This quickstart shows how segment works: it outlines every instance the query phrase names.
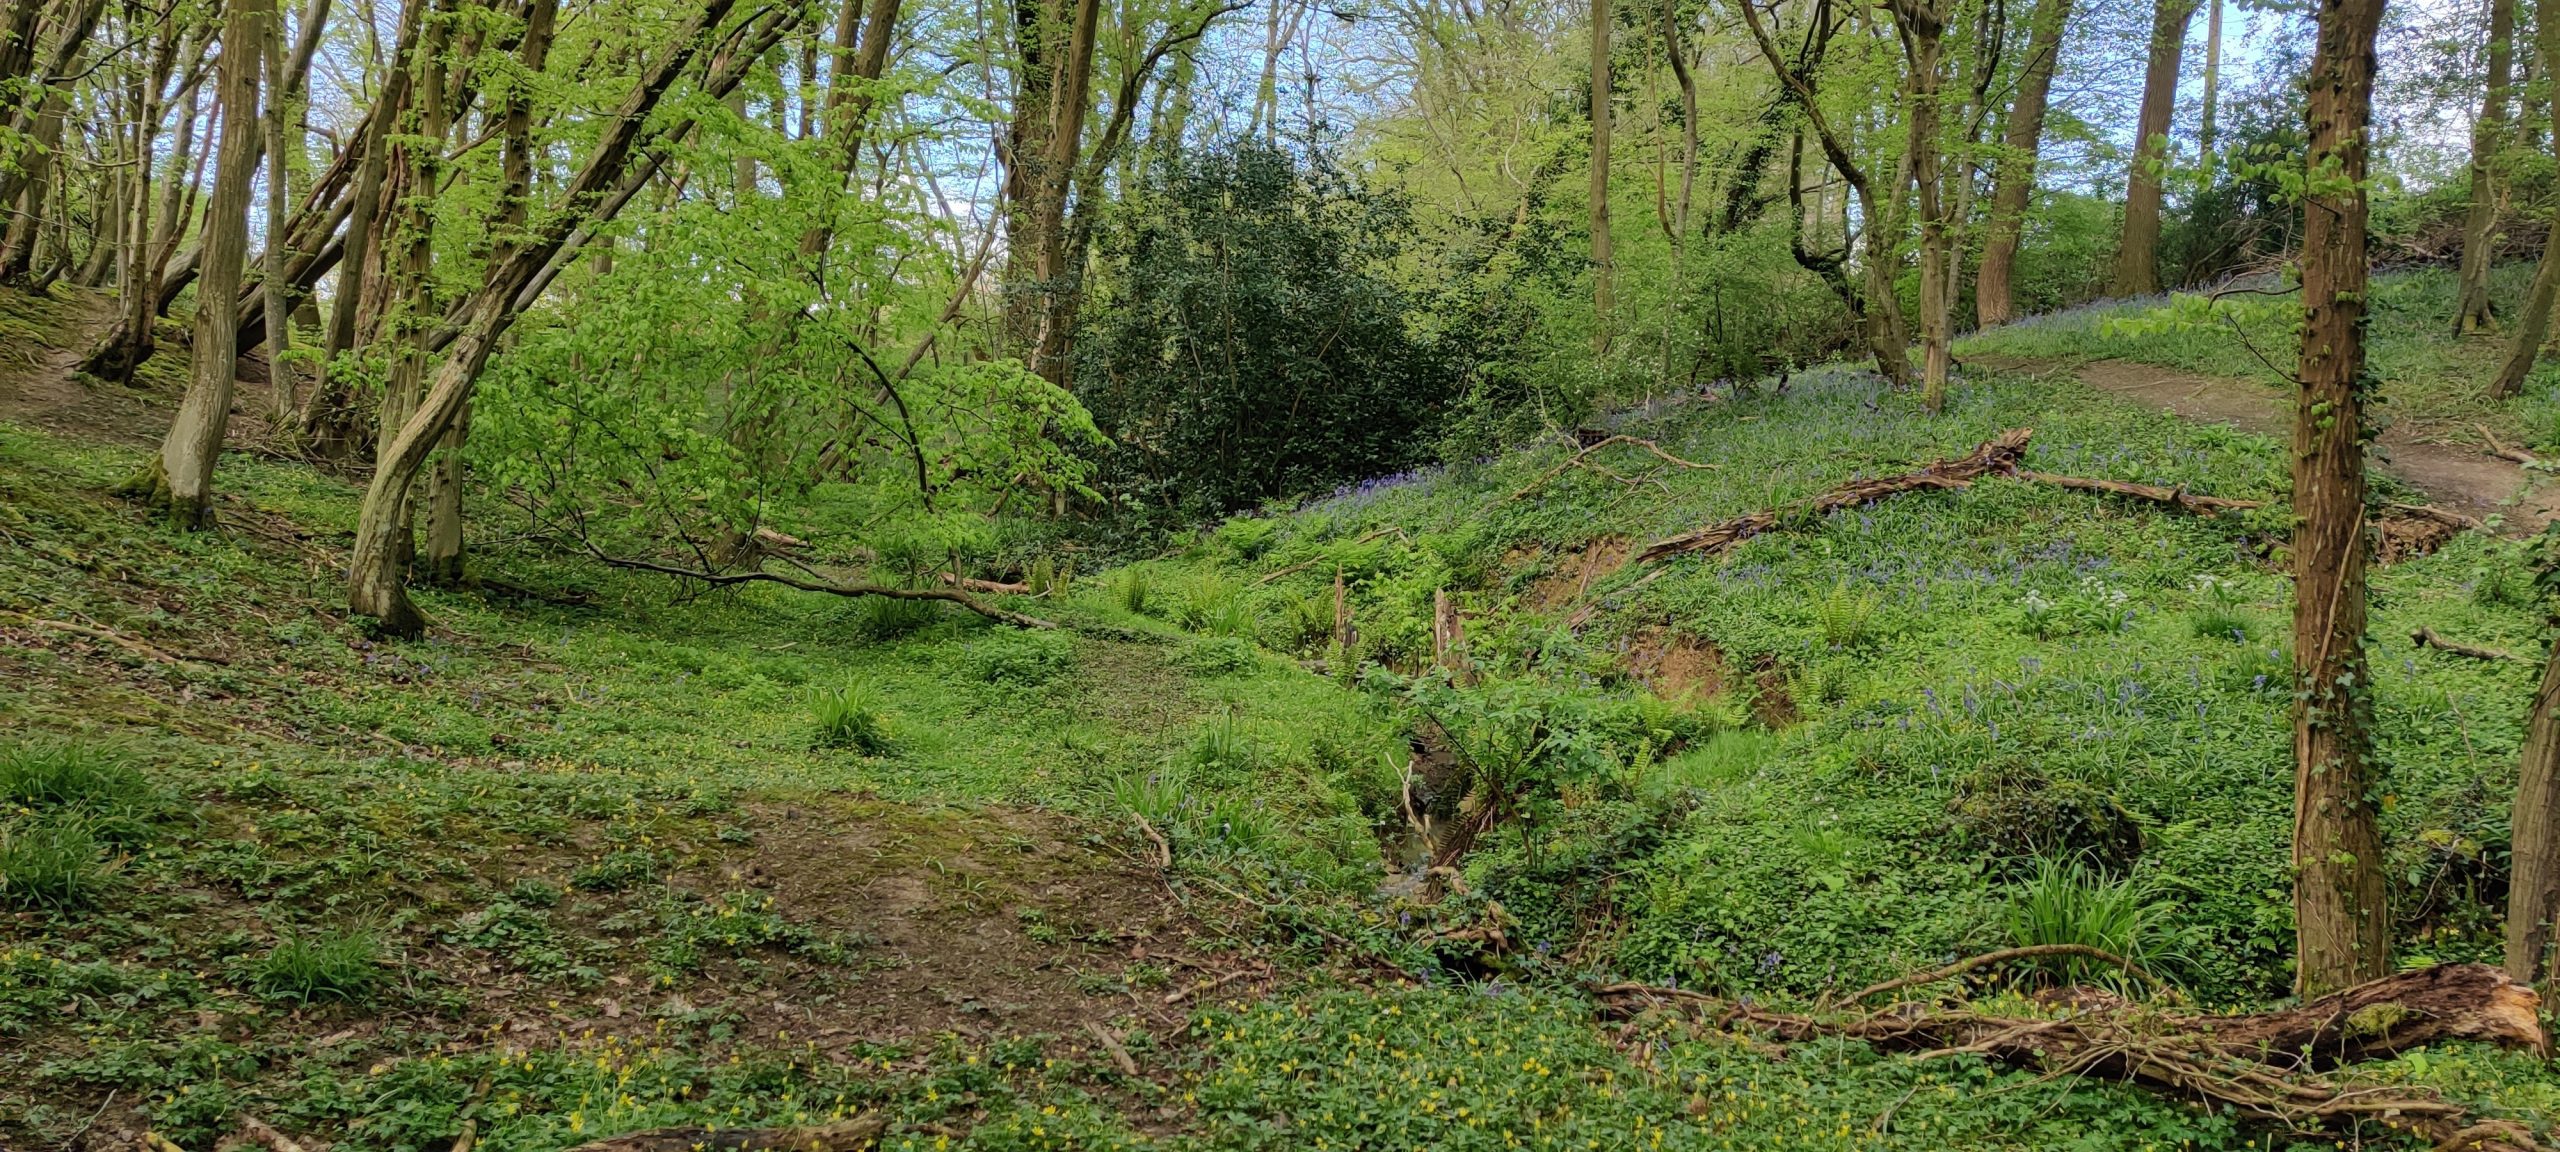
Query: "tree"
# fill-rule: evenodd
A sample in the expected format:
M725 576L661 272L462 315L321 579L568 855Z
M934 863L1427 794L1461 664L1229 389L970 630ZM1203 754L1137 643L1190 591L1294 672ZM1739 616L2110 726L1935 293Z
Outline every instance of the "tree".
M125 490L167 510L173 523L190 530L212 526L212 480L225 435L237 364L236 300L245 258L252 179L259 164L264 131L259 110L259 89L274 0L237 0L227 14L218 69L217 110L222 124L214 188L206 213L200 292L192 330L193 352L189 386L159 452Z
M2033 193L2036 167L2052 79L2073 0L2039 0L2032 17L2027 57L2019 67L2017 92L2007 112L2001 152L1995 165L1995 185L1975 282L1977 323L1986 328L2006 323L2015 316L2013 273L2026 210Z
M2469 169L2469 190L2459 274L2459 293L2454 324L2457 336L2481 333L2495 327L2488 280L2494 257L2494 230L2500 193L2497 168L2507 133L2516 0L2491 0L2487 33L2487 78L2481 113L2475 123Z
M1602 356L1609 350L1614 310L1614 248L1608 202L1611 136L1611 38L1613 19L1611 0L1591 0L1590 98L1590 162L1588 205L1594 305L1593 351Z
M2503 399L2517 395L2539 356L2553 308L2560 303L2560 228L2551 229L2505 357L2485 392L2490 399ZM2537 50L2545 75L2560 75L2560 19L2538 19L2536 25ZM2554 125L2549 139L2555 150L2560 150L2560 125ZM2546 111L2560 111L2560 101L2546 103Z
M2383 0L2320 0L2315 53L2308 79L2305 217L2301 259L2303 312L2293 444L2295 606L2293 640L2298 695L2294 713L2295 817L2292 855L2297 942L2296 992L2307 998L2385 975L2390 971L2390 923L2377 812L2372 733L2373 707L2365 653L2365 444L2373 433L2365 412L2374 382L2366 370L2363 345L2369 266L2366 181L2376 38Z
M2531 703L2511 821L2510 887L2506 912L2504 964L2508 976L2521 983L2541 985L2553 976L2555 939L2560 937L2560 643L2554 643ZM2541 581L2547 587L2560 572L2560 539L2544 538ZM2546 624L2560 625L2560 612L2547 612Z
M2112 292L2119 296L2153 295L2159 292L2158 256L2169 130L2174 112L2185 36L2197 0L2157 0L2137 129L2136 148L2130 164L2123 226L2116 255Z
M1944 174L1942 93L1947 69L1943 45L1953 0L1888 0L1907 66L1903 91L1908 133L1898 183L1914 186L1921 229L1919 300L1924 360L1921 388L1924 408L1932 416L1942 412L1952 361L1952 319L1956 197L1951 194Z
M409 533L408 500L420 470L459 414L500 339L556 273L553 260L571 255L596 222L609 220L637 189L624 181L641 146L661 137L647 130L651 114L726 17L735 0L707 0L700 12L679 30L662 58L645 66L621 106L602 129L583 166L566 183L541 225L489 271L484 283L454 310L460 318L418 403L381 450L361 507L348 578L348 604L355 613L374 618L386 635L415 636L426 623L406 594L404 545ZM734 88L754 61L778 42L789 21L770 9L728 40L701 87L714 100ZM690 119L662 130L669 138L691 128Z

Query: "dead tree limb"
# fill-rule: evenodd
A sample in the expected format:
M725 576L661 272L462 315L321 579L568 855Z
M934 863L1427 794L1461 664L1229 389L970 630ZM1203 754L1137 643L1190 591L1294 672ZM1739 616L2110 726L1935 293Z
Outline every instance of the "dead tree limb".
M2540 464L2539 459L2531 453L2506 444L2486 424L2475 424L2475 428L2481 433L2488 446L2488 454L2529 467Z
M872 1111L843 1122L817 1126L725 1129L694 1127L670 1127L639 1131L575 1146L570 1152L862 1152L875 1146L888 1125L885 1112Z
M1966 456L1937 461L1920 469L1896 476L1850 481L1794 507L1766 510L1712 524L1699 530L1660 540L1644 548L1633 561L1642 564L1685 553L1714 554L1775 528L1795 515L1819 516L1909 492L1966 488L1980 476L2012 470L2032 434L2032 429L2021 428L2001 432Z
M2421 648L2431 648L2453 654L2486 661L2508 661L2519 659L2514 654L2501 650L2475 646L2445 639L2422 625L2414 631L2411 638L2414 645Z
M2211 517L2227 511L2252 510L2263 506L2263 502L2205 496L2189 492L2183 485L2173 488L2094 478L2062 475L2019 469L2013 474L2019 479L2077 490L2121 496L2172 506L2197 515Z
M1594 990L1604 1009L1630 1017L1650 1008L1668 1008L1702 1018L1721 1029L1743 1024L1789 1042L1837 1036L1926 1057L1963 1054L2056 1076L2091 1076L2126 1081L2228 1106L2297 1130L2345 1127L2374 1120L2424 1137L2469 1152L2548 1152L2520 1125L2480 1118L2430 1089L2327 1074L2325 1070L2442 1041L2464 1040L2547 1053L2535 992L2488 965L2461 963L2403 972L2285 1010L2233 1016L2198 1015L2101 998L2047 1019L1997 1016L1966 1010L1791 1014L1684 990L1617 984Z
M773 583L796 590L848 597L877 597L890 599L943 601L953 603L984 617L1027 629L1055 629L1054 622L999 608L957 588L904 588L864 583L847 583L754 569L726 572L684 567L608 554L589 542L584 546L598 561L611 567L696 580L716 587L755 583Z
M1509 496L1509 500L1522 499L1573 467L1588 467L1622 483L1630 483L1625 478L1586 463L1586 458L1607 447L1617 444L1630 444L1641 448L1664 462L1689 470L1719 470L1721 465L1693 462L1669 453L1652 440L1623 435L1611 435L1581 448Z

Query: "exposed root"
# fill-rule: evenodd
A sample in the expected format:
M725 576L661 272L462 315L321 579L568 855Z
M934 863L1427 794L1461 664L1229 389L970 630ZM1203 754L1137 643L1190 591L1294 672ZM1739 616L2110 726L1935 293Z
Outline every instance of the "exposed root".
M2467 1152L2549 1152L2522 1126L2474 1117L2467 1108L2423 1087L2379 1084L2319 1071L2446 1040L2469 1040L2547 1053L2534 992L2487 965L2463 963L2401 973L2285 1010L2248 1015L2213 1016L2167 1011L2103 996L2087 997L2051 1019L1995 1016L1964 1009L1929 1010L1907 1002L1877 1013L1787 1014L1684 990L1618 983L1594 990L1604 1007L1623 1015L1664 1007L1730 1027L1740 1024L1790 1042L1839 1035L1928 1060L1962 1054L2058 1076L2095 1076L2127 1081L2229 1106L2304 1132L2373 1120ZM1949 968L1863 990L1850 1000L1946 977Z

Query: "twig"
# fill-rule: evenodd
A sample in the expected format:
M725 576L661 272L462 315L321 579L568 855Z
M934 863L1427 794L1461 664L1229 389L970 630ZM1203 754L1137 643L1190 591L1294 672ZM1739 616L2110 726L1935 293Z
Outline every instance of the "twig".
M0 617L7 617L33 627L62 631L101 640L156 662L186 665L204 662L173 654L144 642L103 627L39 617L11 610L0 609Z
M2431 648L2457 655L2487 661L2509 661L2519 659L2513 654L2505 651L2466 644L2445 639L2422 625L2414 631L2411 638L2414 645L2421 648Z
M1586 458L1606 447L1616 444L1631 444L1642 448L1663 461L1690 470L1720 470L1720 465L1692 462L1667 452L1654 441L1625 435L1611 435L1576 452L1509 496L1508 500L1518 500L1528 495L1573 467L1589 467L1623 483L1633 483L1604 470L1584 463Z
M1133 812L1132 814L1141 830L1152 843L1155 849L1155 865L1160 869L1169 867L1172 859L1169 843L1147 818Z
M1864 988L1842 1002L1851 1005L1860 1003L1873 996L1911 986L1937 982L1983 966L2015 960L2060 956L2074 956L2101 961L2123 970L2156 990L2161 984L2137 964L2107 951L2083 944L2047 944L2005 949L1974 956L1937 969L1901 977Z
M1132 1079L1140 1078L1142 1074L1137 1064L1121 1042L1100 1024L1087 1021L1083 1027L1108 1053L1123 1074Z
M2408 517L2429 520L2461 530L2481 530L2485 527L2480 520L2464 514L2432 506L2392 502L2384 505L2386 510Z
M1185 1000L1214 990L1248 977L1262 974L1262 970L1252 969L1240 969L1212 979L1200 982L1168 994L1163 999L1163 1003L1169 1007Z
M184 1152L184 1150L155 1131L145 1131L140 1139L151 1152Z
M724 573L701 569L691 569L649 561L614 556L601 550L582 536L580 542L591 555L606 566L697 580L717 587L757 582L773 583L798 590L850 597L872 596L892 599L937 600L955 603L982 616L1028 629L1055 629L1054 622L998 608L955 588L911 589L869 584L855 584L804 578L758 569Z

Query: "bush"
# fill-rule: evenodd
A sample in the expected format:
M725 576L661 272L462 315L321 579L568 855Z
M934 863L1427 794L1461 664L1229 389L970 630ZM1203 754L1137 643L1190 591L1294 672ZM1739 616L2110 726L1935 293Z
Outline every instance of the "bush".
M880 755L889 748L889 740L885 719L874 692L865 684L851 684L832 689L817 689L810 694L810 705L815 731L814 742L821 747L850 748L866 755Z
M14 828L0 827L0 901L21 907L76 908L94 903L106 884L107 872L97 838L81 820L48 816Z
M251 986L269 998L308 1004L323 1000L359 1002L369 997L380 978L383 948L379 937L369 930L354 928L284 933L268 953L253 964Z
M2175 909L2145 884L2130 878L2109 880L2077 859L2065 861L2046 858L2015 894L2006 919L2012 942L2018 946L2073 944L2095 948L2132 962L2154 973L2167 958L2163 929ZM2063 985L2105 983L2122 985L2128 975L2103 961L2077 957L2053 957L2038 966Z

